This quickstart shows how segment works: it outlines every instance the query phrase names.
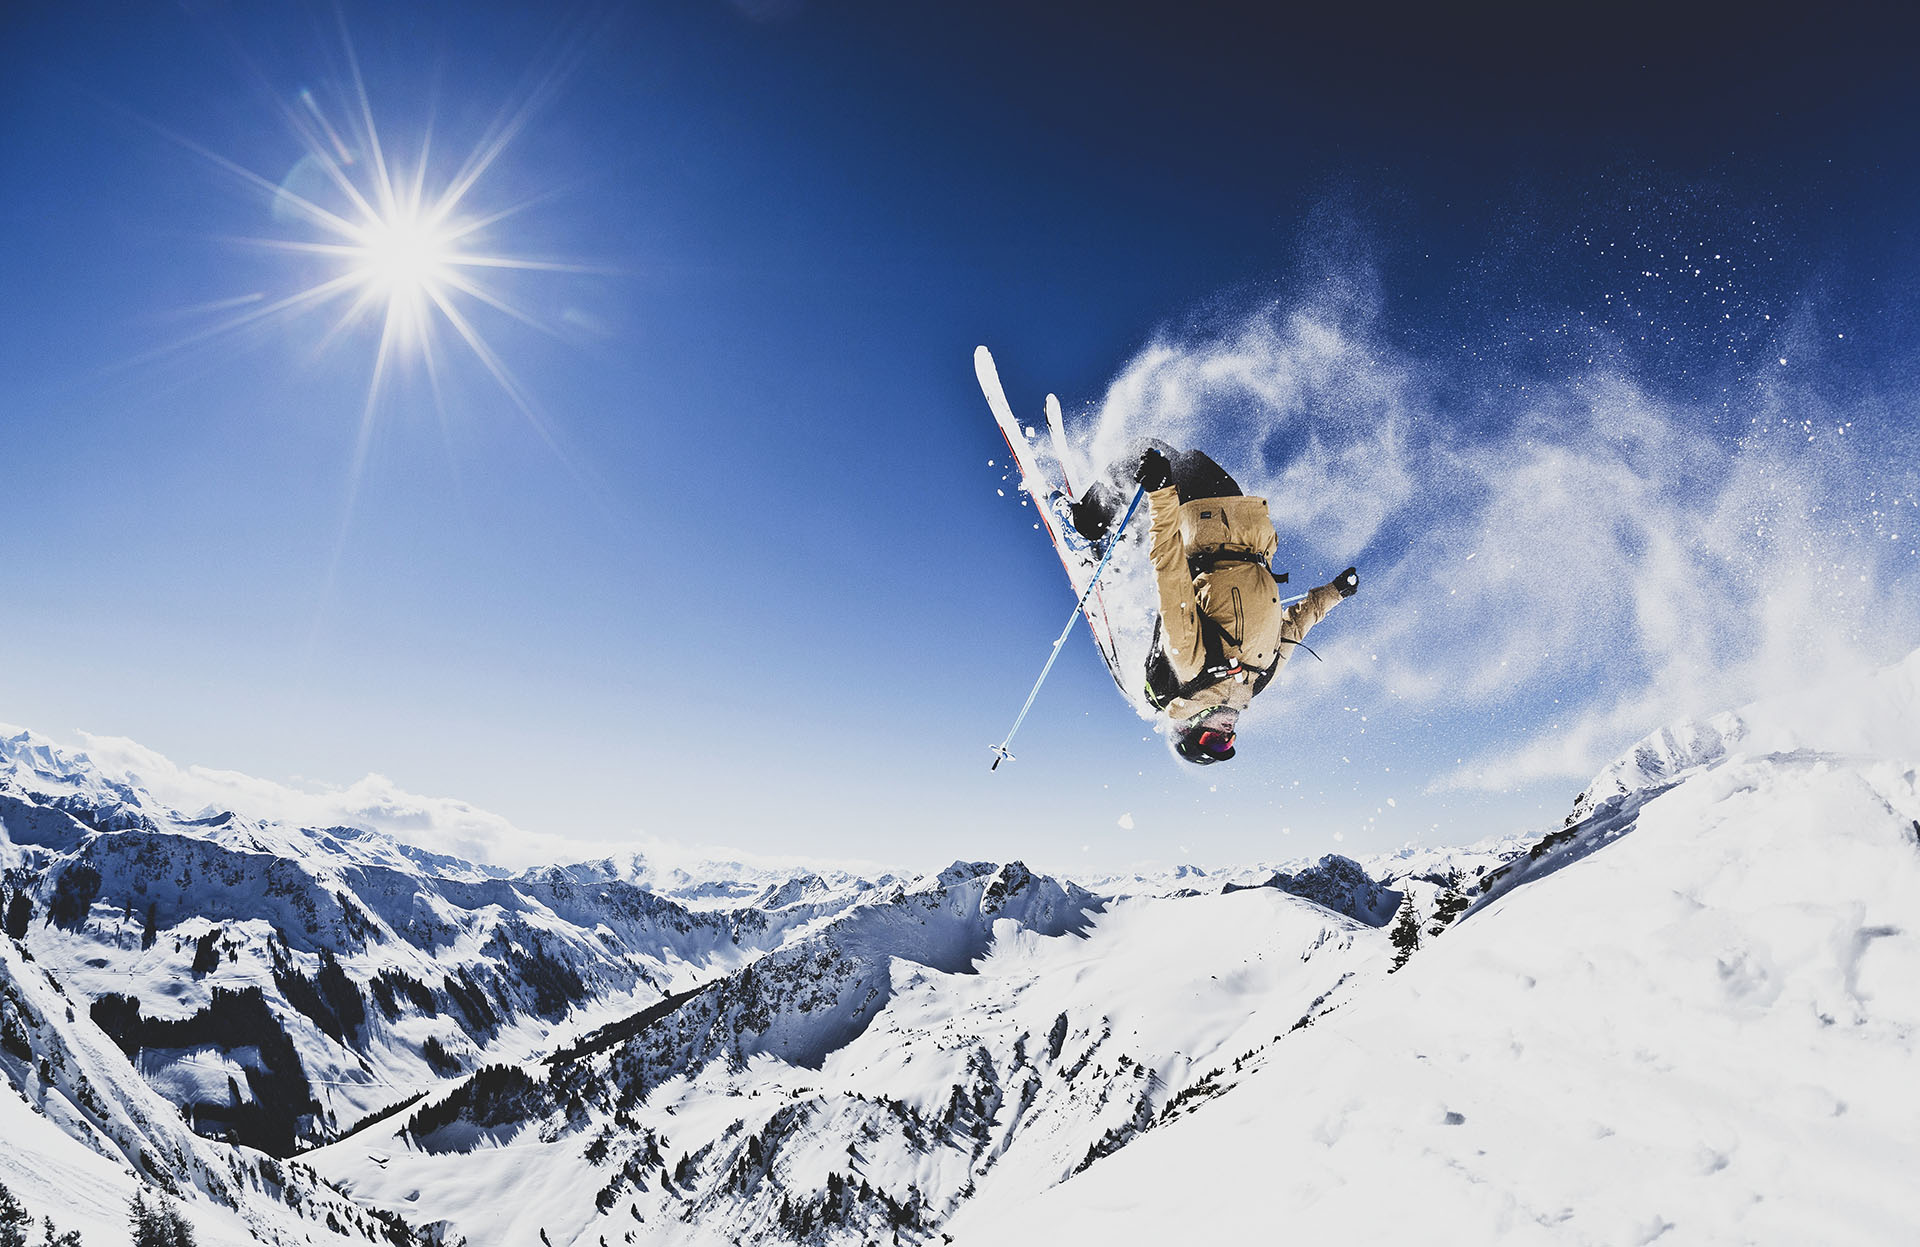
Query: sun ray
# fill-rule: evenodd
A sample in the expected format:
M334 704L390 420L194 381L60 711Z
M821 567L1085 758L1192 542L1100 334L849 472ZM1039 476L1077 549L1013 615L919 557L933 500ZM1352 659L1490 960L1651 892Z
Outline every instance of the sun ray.
M355 227L345 219L251 170L197 142L155 122L140 117L140 122L167 139L239 179L244 183L275 197L276 202L285 204L317 225L344 236L351 236Z
M367 319L369 311L378 300L378 292L368 285L362 285L359 293L348 307L312 348L311 355L316 359L324 355L332 345L352 329Z
M535 330L559 340L564 340L564 335L556 328L532 317L504 300L498 298L479 284L470 281L457 273L448 273L446 281L448 285L489 306Z
M430 108L413 149L394 145L380 128L369 83L342 9L334 6L341 52L329 89L282 94L243 49L236 50L302 155L279 182L145 118L134 119L272 202L275 220L292 228L286 236L225 239L230 243L287 256L319 269L304 287L278 296L266 290L200 306L203 313L231 313L187 337L140 358L150 359L281 321L312 316L322 325L310 352L315 360L363 334L374 339L351 450L335 541L317 599L307 647L311 659L340 580L375 442L402 365L417 361L423 372L451 470L458 474L449 383L469 356L577 482L583 495L609 516L618 512L596 474L575 460L471 309L566 340L497 284L479 280L480 272L562 275L613 272L604 266L507 253L496 244L500 227L537 207L578 192L586 180L556 183L499 207L481 201L492 174L593 47L594 22L574 23L538 54L527 74L444 178L435 169L435 155L448 147Z
M570 73L582 54L584 38L577 33L560 63L543 75L525 94L519 105L495 120L488 132L453 177L438 203L436 210L442 220L451 216L464 201L467 195L518 136Z
M330 144L332 153L341 161L350 160L350 152L346 145L324 115L309 89L302 88L298 94L299 99ZM287 110L297 129L301 128L297 117L292 117L291 110Z
M455 305L436 289L428 291L430 296L458 335L536 431L557 454L561 452L553 440L544 419L537 412L517 380L503 362Z
M345 56L363 124L363 136L373 163L375 192L380 198L380 206L383 215L391 215L395 209L392 180L373 115L371 101L345 20L344 10L336 10Z
M432 114L429 114L422 127L421 145L419 154L415 164L410 194L411 203L415 211L426 199L425 182L432 148L433 126Z
M552 186L513 204L486 214L470 217L456 223L450 222L446 228L450 239L458 240L484 229L512 218L530 209L577 192L583 183L575 182L566 185Z
M117 367L123 369L145 364L283 314L292 315L331 300L359 283L355 277L349 273L286 296L273 302L252 308L244 314L227 318L208 327L127 359ZM256 297L248 296L250 302Z
M570 262L538 260L527 258L470 254L463 254L448 262L461 267L478 267L547 272L590 273L609 273L613 271L603 267Z
M547 446L549 450L573 476L585 495L605 514L612 515L618 510L608 498L602 482L566 451L517 379L461 312L437 290L431 294L440 310L470 350L513 402L531 427Z
M332 155L308 141L308 149L333 184L349 201L359 213L363 221L379 219L380 212L367 198L346 172L346 165L334 159ZM340 232L350 237L359 227L343 218L335 217L340 223Z

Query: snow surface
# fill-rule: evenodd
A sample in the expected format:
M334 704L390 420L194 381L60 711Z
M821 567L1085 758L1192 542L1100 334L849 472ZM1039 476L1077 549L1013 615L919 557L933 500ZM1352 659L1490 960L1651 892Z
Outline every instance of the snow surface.
M1912 1243L1920 1223L1920 1082L1912 1074L1920 1017L1920 827L1920 654L1863 686L1660 731L1596 778L1567 834L1496 885L1493 896L1390 979L1293 1037L1234 1095L1177 1121L1034 1200L971 1204L949 1227L960 1244L1138 1243L1271 1241L1277 1232L1309 1241L1495 1243Z
M1253 889L1227 895L1122 902L1093 918L1082 934L1045 932L1032 913L992 919L990 949L969 965L963 948L944 941L887 959L886 1005L867 1028L811 1069L761 1055L731 1069L723 1062L668 1079L630 1110L627 1133L657 1131L669 1156L707 1155L689 1182L646 1181L601 1214L588 1196L605 1184L612 1161L596 1169L583 1153L608 1116L571 1124L549 1116L483 1142L477 1152L432 1150L406 1138L399 1119L314 1153L307 1159L356 1195L384 1206L454 1208L455 1227L477 1242L528 1241L543 1231L557 1245L635 1233L634 1242L782 1241L767 1223L766 1201L731 1200L726 1184L751 1139L775 1139L764 1182L791 1196L818 1195L832 1171L925 1207L933 1223L968 1199L989 1202L1032 1195L1065 1178L1106 1140L1129 1138L1207 1075L1230 1084L1285 1032L1351 975L1384 970L1384 949L1354 922L1273 889ZM871 942L875 932L857 927L848 945ZM877 1224L835 1241L861 1241Z
M1344 859L1132 872L1075 885L1008 863L964 862L918 877L719 862L689 871L632 858L504 873L429 855L363 830L295 827L221 810L187 816L29 733L0 738L0 868L37 906L26 941L0 940L2 1068L0 1176L33 1211L115 1242L136 1168L181 1192L205 1242L328 1240L327 1215L364 1243L374 1224L339 1192L453 1240L564 1245L934 1241L980 1244L1308 1241L1478 1243L1911 1243L1920 1220L1920 1081L1912 1077L1920 1002L1920 652L1878 676L1659 730L1602 770L1544 837ZM136 1068L92 1021L88 1003L109 991L139 994L148 1017L187 1017L219 988L259 987L320 1094L357 1113L420 1087L426 1097L290 1165L191 1134L170 1099L213 1105L267 1057L251 1044L143 1048ZM275 975L276 960L313 975L326 956L364 993L384 974L484 973L502 1025L476 1029L438 988L430 1008L375 1009L347 1036L324 1035ZM80 864L101 877L77 922L42 917ZM580 976L581 991L551 1009L531 1003L554 964ZM421 1055L429 1035L455 1050L467 1073L442 1079ZM134 894L162 900L159 940L144 948ZM222 956L212 972L188 970L197 940L219 926ZM1396 973L1396 938L1411 929L1420 944Z
M111 1041L94 1026L55 976L22 955L16 942L0 937L0 1028L30 1041L33 1060L0 1050L0 1140L0 1180L35 1218L52 1217L61 1231L77 1230L88 1243L124 1241L128 1233L128 1204L137 1189L152 1201L155 1186L169 1193L207 1247L258 1243L362 1242L367 1218L344 1197L300 1167L198 1138L185 1128L171 1102L139 1077ZM342 1229L329 1228L329 1214Z

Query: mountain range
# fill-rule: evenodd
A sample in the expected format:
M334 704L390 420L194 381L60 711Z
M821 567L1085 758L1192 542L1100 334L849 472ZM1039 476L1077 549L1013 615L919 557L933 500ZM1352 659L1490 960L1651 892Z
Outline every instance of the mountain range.
M1920 793L1920 655L1856 684L1660 729L1594 777L1560 826L1471 847L1071 880L1009 862L957 862L938 872L663 866L636 855L517 871L425 852L366 829L297 827L231 810L173 811L132 780L27 731L0 732L0 1064L15 1095L0 1096L0 1184L92 1242L119 1241L132 1192L156 1187L178 1201L206 1241L595 1244L1267 1241L1279 1226L1364 1242L1905 1242L1920 1216L1905 1175L1920 1158L1920 1094L1906 1073L1920 1020Z

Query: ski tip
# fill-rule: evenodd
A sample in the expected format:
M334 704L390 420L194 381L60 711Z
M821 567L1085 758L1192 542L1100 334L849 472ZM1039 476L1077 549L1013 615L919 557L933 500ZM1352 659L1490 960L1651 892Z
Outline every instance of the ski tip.
M974 355L974 366L976 377L985 391L991 396L1002 391L996 365L987 347L983 345L976 348Z

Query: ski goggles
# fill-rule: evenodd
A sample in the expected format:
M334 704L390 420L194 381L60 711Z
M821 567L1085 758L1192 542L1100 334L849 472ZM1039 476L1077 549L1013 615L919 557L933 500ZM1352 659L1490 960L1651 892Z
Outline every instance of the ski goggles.
M1198 748L1207 753L1223 759L1233 755L1233 733L1207 729L1198 734L1196 741Z
M1234 755L1234 733L1211 728L1206 728L1182 738L1178 744L1178 752L1189 761L1204 765L1231 759Z

